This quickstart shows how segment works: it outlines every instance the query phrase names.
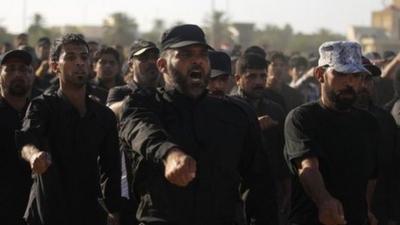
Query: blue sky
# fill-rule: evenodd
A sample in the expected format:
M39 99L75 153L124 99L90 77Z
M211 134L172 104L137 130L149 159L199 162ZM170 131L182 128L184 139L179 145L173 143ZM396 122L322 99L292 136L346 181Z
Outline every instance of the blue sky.
M10 32L20 32L31 23L34 14L39 13L43 15L47 25L101 25L104 18L114 12L124 12L135 18L139 25L139 30L144 31L149 30L155 18L164 19L170 25L177 21L183 21L189 23L203 24L213 5L216 10L222 10L227 12L227 17L234 22L255 22L259 27L267 23L282 26L287 23L291 24L295 31L300 31L306 33L314 32L323 27L341 33L345 33L350 25L370 25L371 11L383 9L383 2L390 2L390 0L275 0L60 0L1 0L3 4L0 8L0 26L5 26ZM26 6L24 11L23 2Z

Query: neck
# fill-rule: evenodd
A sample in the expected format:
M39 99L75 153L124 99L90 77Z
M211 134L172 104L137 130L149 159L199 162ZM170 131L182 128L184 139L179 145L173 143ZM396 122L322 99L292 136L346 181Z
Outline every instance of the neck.
M115 78L111 79L107 79L101 80L101 81L108 90L114 87L116 83Z
M327 96L324 94L322 95L321 96L321 101L324 106L329 109L334 111L341 112L347 112L351 110L349 109L338 109L333 102L329 100Z
M8 94L4 94L6 95L2 96L7 102L13 108L17 111L20 112L23 110L26 105L27 101L27 96L20 97L14 96Z
M67 98L74 107L78 110L81 115L84 115L86 111L86 85L80 86L82 87L73 86L66 84L65 84L60 81L60 88L62 92Z

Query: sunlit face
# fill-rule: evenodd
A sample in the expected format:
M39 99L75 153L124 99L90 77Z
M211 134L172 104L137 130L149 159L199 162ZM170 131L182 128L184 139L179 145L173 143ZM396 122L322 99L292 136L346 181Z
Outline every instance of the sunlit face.
M341 73L336 71L331 68L328 68L323 75L324 77L324 81L321 85L321 91L337 109L342 110L348 109L352 106L355 101L357 97L357 92L360 88L364 74L362 73L354 73L350 74L346 73Z
M165 70L167 75L166 84L175 87L179 91L184 94L190 97L195 98L201 95L205 90L207 86L209 79L210 68L210 64L208 56L208 50L206 46L200 45L192 45L180 48L172 50L167 60Z
M119 63L113 54L103 54L97 61L94 65L94 70L96 73L96 77L101 80L114 80L117 75L119 71Z
M281 81L285 79L285 76L287 76L288 68L288 67L287 63L283 60L279 58L278 58L274 60L273 60L268 67L268 74L267 83L267 87L274 87L280 83Z
M50 44L43 44L41 45L36 47L36 52L38 59L43 60L47 60L49 59L50 51Z
M226 74L224 74L210 79L208 85L208 89L210 93L211 94L215 95L222 96L228 93L230 85L230 76Z
M88 49L85 45L81 44L75 44L73 43L69 44L65 44L62 48L59 60L53 63L54 70L59 74L61 84L70 85L76 87L81 87L85 85L89 79L89 72L90 64L89 53Z
M236 80L237 78L237 83L238 87L242 90L245 95L251 98L260 98L264 95L265 85L267 77L266 70L264 69L247 69L243 74L237 75Z
M0 74L0 78L1 92L3 96L8 95L19 97L24 97L28 95L32 87L33 82L34 78L32 66L26 64L21 60L17 58L10 58L5 64L1 66Z
M137 56L134 56L130 61L130 69L133 74L134 80L135 82L141 86L150 87L156 87L157 84L160 76L156 63L159 56L158 51L154 50L148 50L143 53Z

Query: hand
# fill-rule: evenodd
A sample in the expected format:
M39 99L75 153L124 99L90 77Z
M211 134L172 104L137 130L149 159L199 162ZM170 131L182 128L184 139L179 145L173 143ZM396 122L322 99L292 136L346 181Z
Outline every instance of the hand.
M277 121L273 120L270 116L266 115L259 117L258 118L259 124L261 128L261 130L265 130L270 128L279 124Z
M342 206L341 202L334 198L330 196L328 198L322 201L321 202L317 207L318 207L319 215L319 220L322 224L327 225L340 225L345 224L347 223L344 216L343 206Z
M165 176L167 180L171 183L181 187L185 187L195 178L196 174L196 161L191 157L180 150L176 148L170 150L165 158L164 164L165 166Z
M368 211L368 217L369 225L378 225L378 221L374 214L369 210Z
M109 213L108 216L107 221L107 225L119 225L120 223L120 217L118 213Z
M50 154L46 152L40 151L36 153L32 155L32 156L30 159L30 163L32 171L37 174L42 174L46 172L51 163Z

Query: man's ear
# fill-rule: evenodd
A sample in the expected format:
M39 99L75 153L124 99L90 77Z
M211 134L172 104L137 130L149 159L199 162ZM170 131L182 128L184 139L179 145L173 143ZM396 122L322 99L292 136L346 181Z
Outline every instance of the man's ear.
M56 74L59 74L59 64L56 62L52 60L50 63L51 71Z
M325 68L321 67L317 67L315 68L314 69L314 78L320 82L320 83L324 83L324 76L323 76L325 72Z
M238 87L240 84L241 76L238 74L236 74L234 75L236 84Z
M167 62L165 58L158 58L157 62L156 62L158 70L159 70L161 74L163 74L167 73Z

